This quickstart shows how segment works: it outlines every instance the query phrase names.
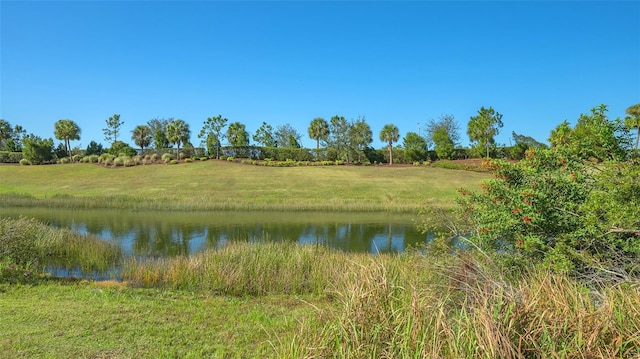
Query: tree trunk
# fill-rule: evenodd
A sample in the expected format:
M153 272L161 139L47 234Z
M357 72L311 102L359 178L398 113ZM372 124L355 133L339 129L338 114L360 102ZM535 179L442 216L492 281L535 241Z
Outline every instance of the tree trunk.
M390 141L388 148L389 150L389 162L391 166L393 164L392 153L392 145Z
M635 142L635 148L637 152L638 149L639 142L640 138L640 127L638 127L638 131Z

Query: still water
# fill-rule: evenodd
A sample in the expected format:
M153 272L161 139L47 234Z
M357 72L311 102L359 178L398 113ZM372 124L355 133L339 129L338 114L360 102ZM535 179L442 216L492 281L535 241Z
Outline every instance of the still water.
M268 241L287 241L323 245L348 252L365 252L374 253L402 252L411 247L419 247L426 243L428 236L419 232L413 222L417 215L403 215L380 213L327 213L305 212L200 212L193 213L155 212L140 212L109 210L92 210L76 211L46 208L0 208L0 217L32 217L56 227L68 228L79 233L90 234L119 244L126 255L148 257L188 255L210 248L218 248L232 241L247 241L251 242Z

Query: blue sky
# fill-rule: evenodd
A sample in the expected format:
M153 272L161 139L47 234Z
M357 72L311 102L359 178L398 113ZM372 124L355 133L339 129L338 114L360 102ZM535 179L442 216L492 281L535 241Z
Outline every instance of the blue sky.
M390 2L294 2L69 1L0 1L0 117L42 137L53 137L53 122L68 117L82 128L81 140L71 144L84 148L92 140L104 143L105 120L117 112L125 123L119 139L130 143L131 129L155 117L184 119L190 124L194 146L200 142L196 136L206 118L219 114L244 124L252 135L264 120L273 126L289 123L303 135L303 146L314 147L316 143L307 137L307 128L312 118L340 115L352 120L364 115L374 134L373 146L380 149L379 133L385 123L394 123L403 135L444 114L454 115L460 126L464 145L468 144L466 124L481 106L492 107L505 116L498 143L509 144L512 130L545 142L551 130L565 119L574 124L580 114L601 103L608 104L611 118L623 117L625 108L640 101L640 1L594 1Z

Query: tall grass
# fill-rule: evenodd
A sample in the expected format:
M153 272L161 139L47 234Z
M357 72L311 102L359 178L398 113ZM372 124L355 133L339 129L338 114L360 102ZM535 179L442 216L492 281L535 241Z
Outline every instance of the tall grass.
M122 255L120 247L102 240L95 237L78 234L66 229L56 229L33 219L23 218L16 219L2 218L0 222L0 256L2 271L0 278L8 278L19 279L21 272L25 275L42 273L46 266L58 266L70 269L77 267L86 273L97 271L103 272L111 268L121 259Z
M312 294L324 294L331 286L333 280L348 272L351 254L334 252L323 246L313 245L303 246L293 243L257 243L236 242L217 250L209 250L190 257L179 257L148 260L132 258L126 263L122 272L122 279L137 286L150 287L159 287L210 292L228 295ZM327 260L333 260L331 267L327 267Z
M507 276L493 260L473 254L439 255L414 252L398 255L348 255L321 247L282 243L257 244L239 243L190 258L130 262L123 275L134 285L210 292L226 295L323 295L333 304L317 311L320 319L302 323L299 331L289 338L275 338L274 347L279 357L395 358L526 358L552 357L573 358L626 358L640 356L640 284L632 281L599 287L590 287L568 276L553 274L543 268L532 268Z
M309 328L295 339L280 356L319 357L360 358L380 357L389 358L532 358L548 357L569 358L630 358L640 356L640 290L639 286L619 285L596 289L589 288L573 279L538 269L532 269L514 281L509 281L489 264L460 255L448 264L426 265L416 258L399 261L372 260L370 265L361 267L356 280L337 290L341 308L332 314L328 325L321 329ZM430 274L422 274L426 269Z

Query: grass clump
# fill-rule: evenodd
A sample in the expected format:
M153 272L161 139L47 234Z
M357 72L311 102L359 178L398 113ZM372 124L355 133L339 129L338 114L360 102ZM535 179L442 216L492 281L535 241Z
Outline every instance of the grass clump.
M349 264L346 260L348 254L332 252L324 246L306 246L293 243L268 243L254 244L245 242L230 244L220 249L206 251L190 257L181 257L146 260L132 259L126 264L121 277L137 286L150 287L158 287L183 290L211 292L237 296L251 295L256 296L280 294L323 294L331 284ZM329 269L325 267L328 260L338 259L340 264Z
M495 266L483 259L466 255L459 255L433 262L433 258L414 256L384 257L376 258L353 273L353 279L337 287L335 296L340 306L330 314L323 329L306 327L286 348L280 356L356 358L384 357L391 358L535 358L554 357L577 358L602 357L637 357L640 353L640 291L637 285L616 285L593 289L566 275L557 275L541 269L531 269L509 281Z
M17 219L3 218L0 221L0 258L2 258L2 273L0 280L15 280L20 278L20 271L26 279L33 274L41 274L46 266L61 266L67 269L78 267L85 273L98 272L103 272L114 266L121 258L121 249L115 245L94 237L81 235L66 229L58 229L50 227L33 219L21 218Z

